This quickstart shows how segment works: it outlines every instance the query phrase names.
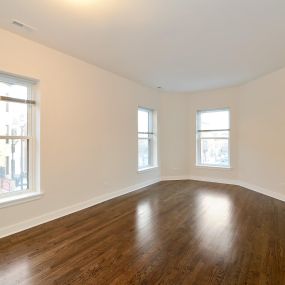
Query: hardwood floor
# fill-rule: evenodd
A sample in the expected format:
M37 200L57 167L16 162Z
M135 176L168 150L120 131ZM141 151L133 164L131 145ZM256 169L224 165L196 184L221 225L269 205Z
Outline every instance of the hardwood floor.
M91 285L112 284L168 284L172 285L185 284L208 285L213 284L232 285L236 284L269 285L285 285L285 203L236 186L190 181L170 181L160 183L68 216L0 240L0 285L19 284L58 284L62 285L69 284Z

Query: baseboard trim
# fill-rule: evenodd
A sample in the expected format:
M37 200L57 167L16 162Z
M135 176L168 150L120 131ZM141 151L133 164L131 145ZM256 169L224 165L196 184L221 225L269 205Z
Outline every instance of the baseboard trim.
M193 180L206 182L219 183L233 185L239 185L238 182L239 182L238 180L230 179L215 178L209 177L193 176L192 175L188 177L190 178L188 179Z
M180 180L189 180L190 178L190 177L185 175L183 176L167 176L161 177L161 181L165 181Z
M281 201L285 202L285 195L276 192L270 191L266 189L240 180L224 179L208 177L198 176L193 176L171 176L163 177L151 180L141 183L113 192L103 195L95 197L87 201L81 202L56 211L50 212L41 216L34 218L6 227L0 229L0 238L1 238L20 232L39 225L62 217L79 211L114 198L136 191L156 183L160 181L183 180L193 180L205 182L220 183L240 186L252 191L254 191Z
M208 177L200 176L195 176L189 175L191 176L180 176L166 177L162 177L162 181L179 180L194 180L204 182L220 183L239 186L247 189L270 197L285 202L285 195L272 191L269 190L256 185L251 184L240 180L228 179L224 179Z
M239 183L238 185L242 187L259 193L281 201L285 202L285 195L277 192L271 191L262 187L247 183L248 182L239 181Z
M24 221L4 228L0 228L0 238L1 238L20 232L39 225L65 216L79 211L114 198L136 191L161 181L158 177L157 179L150 180L145 182L134 185L120 190L103 195L95 197L89 200L72 205L56 211L50 212L41 216Z

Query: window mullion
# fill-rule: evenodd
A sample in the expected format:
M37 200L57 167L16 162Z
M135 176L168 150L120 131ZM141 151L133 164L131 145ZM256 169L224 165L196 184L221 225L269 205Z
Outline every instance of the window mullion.
M200 139L229 139L229 137L200 137Z
M200 133L207 132L223 132L230 131L230 129L215 129L211 130L205 129L206 130L200 129L199 129L196 131Z
M25 140L29 140L33 138L30 136L0 136L0 139L11 140L18 140L16 139L20 140L22 139Z

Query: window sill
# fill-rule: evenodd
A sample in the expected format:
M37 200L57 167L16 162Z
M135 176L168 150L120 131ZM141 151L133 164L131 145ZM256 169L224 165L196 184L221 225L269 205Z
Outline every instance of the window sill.
M195 167L199 168L203 168L216 169L227 170L231 170L234 169L230 166L220 166L210 165L206 165L196 164Z
M17 194L19 195L15 194L15 195L3 198L0 198L0 208L2 208L14 205L31 201L41 198L43 195L43 193L35 192L28 192L30 193Z
M146 172L156 169L160 168L157 166L152 166L150 167L139 169L137 171L138 173L142 173Z

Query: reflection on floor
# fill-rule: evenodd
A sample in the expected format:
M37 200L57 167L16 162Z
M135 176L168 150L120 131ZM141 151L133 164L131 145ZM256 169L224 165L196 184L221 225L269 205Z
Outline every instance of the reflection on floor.
M0 240L0 284L97 284L174 284L195 284L199 285L220 284L224 285L243 284L256 284L285 285L285 203L273 199L237 186L184 180L161 182L141 190L118 198L12 236Z

